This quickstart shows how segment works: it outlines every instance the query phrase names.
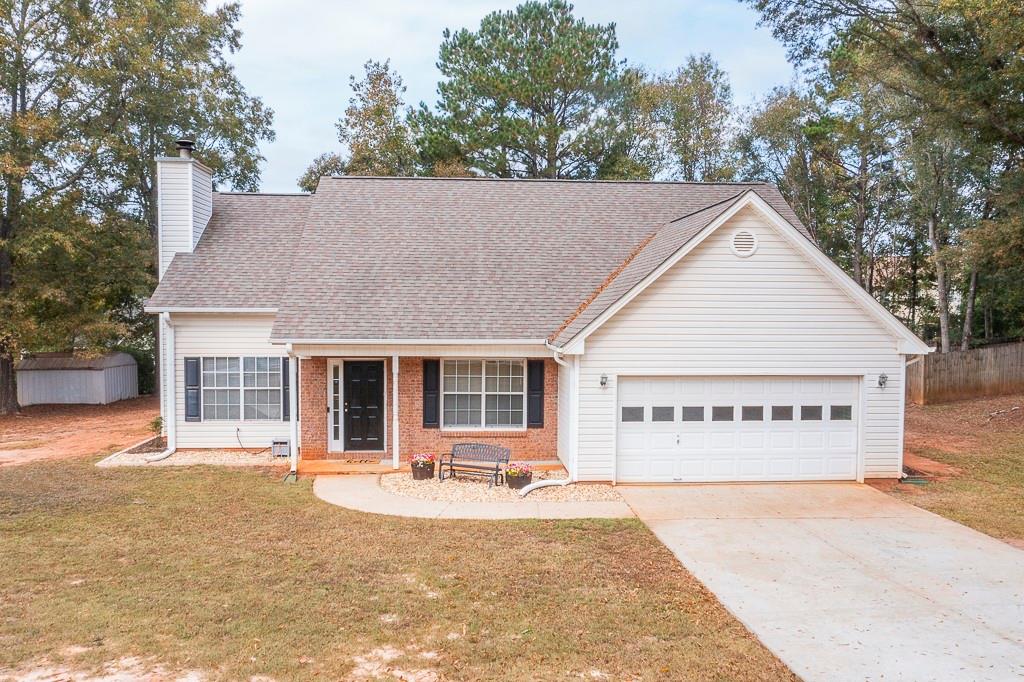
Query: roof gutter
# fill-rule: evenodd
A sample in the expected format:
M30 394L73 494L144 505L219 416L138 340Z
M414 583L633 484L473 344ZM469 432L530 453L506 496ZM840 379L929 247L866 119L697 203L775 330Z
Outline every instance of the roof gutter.
M543 339L462 339L440 338L387 338L365 339L329 339L307 338L271 338L269 342L273 344L298 345L543 345L547 346L547 340Z
M273 314L278 312L277 307L209 307L165 306L144 306L143 310L147 313L211 313L230 314L234 313L243 314Z

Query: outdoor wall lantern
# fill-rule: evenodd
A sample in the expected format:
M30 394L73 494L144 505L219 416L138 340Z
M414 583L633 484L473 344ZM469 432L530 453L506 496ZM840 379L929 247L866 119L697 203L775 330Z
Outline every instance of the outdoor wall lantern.
M886 388L888 377L885 373L881 373L878 378L878 386L881 388Z
M600 378L600 386L603 388L607 387L608 382L608 378L607 374L602 374Z

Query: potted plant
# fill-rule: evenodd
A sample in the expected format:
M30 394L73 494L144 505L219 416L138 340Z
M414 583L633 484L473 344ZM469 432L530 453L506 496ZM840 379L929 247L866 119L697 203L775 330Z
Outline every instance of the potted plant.
M519 462L507 464L504 472L505 480L508 486L513 489L520 489L531 483L533 474L531 468L528 464Z
M412 455L410 462L411 469L414 480L429 480L433 478L435 469L435 455L427 453L421 453Z

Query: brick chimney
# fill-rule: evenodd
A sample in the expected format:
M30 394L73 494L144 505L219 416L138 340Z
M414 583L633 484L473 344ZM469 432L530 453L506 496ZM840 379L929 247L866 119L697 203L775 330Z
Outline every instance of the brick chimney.
M159 275L161 279L176 253L194 251L212 214L212 170L193 158L194 141L190 139L181 139L176 142L178 157L158 157L156 182L158 209Z

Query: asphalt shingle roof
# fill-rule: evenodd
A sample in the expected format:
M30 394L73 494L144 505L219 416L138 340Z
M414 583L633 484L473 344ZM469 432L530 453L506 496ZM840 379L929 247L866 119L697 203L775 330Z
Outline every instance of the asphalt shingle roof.
M215 195L214 217L193 254L177 254L149 306L238 307L277 307L272 337L278 340L476 339L567 340L747 191L752 190L802 230L799 221L774 187L760 183L607 182L345 177L323 178L312 196Z
M176 254L148 303L152 307L219 308L276 308L290 278L287 263L291 262L296 242L302 230L311 199L308 195L232 194L214 193L212 216L194 252Z

